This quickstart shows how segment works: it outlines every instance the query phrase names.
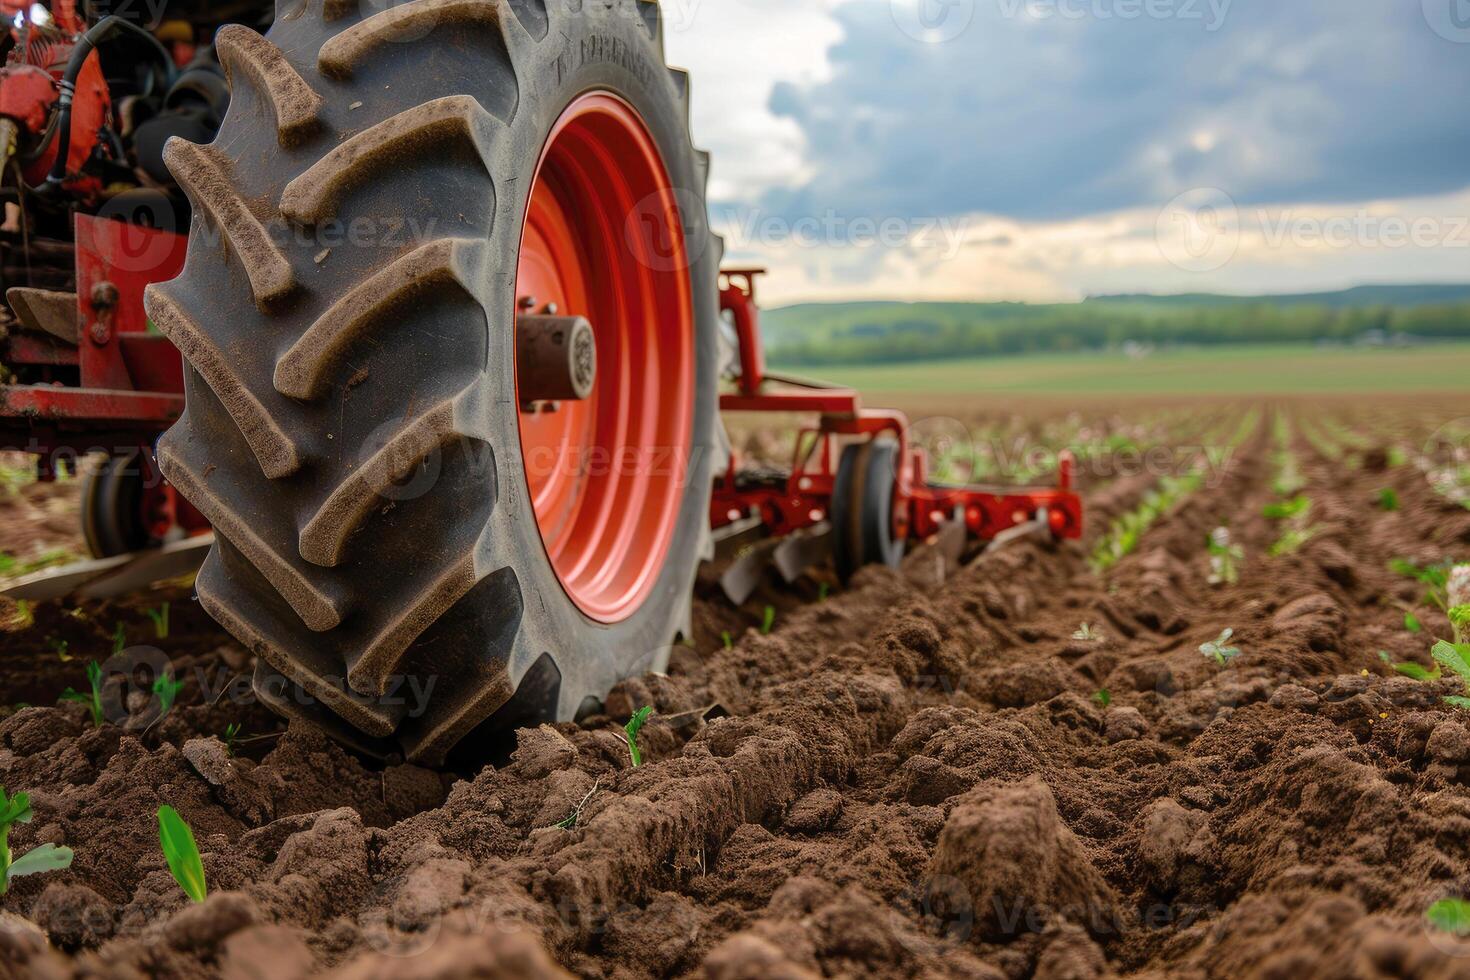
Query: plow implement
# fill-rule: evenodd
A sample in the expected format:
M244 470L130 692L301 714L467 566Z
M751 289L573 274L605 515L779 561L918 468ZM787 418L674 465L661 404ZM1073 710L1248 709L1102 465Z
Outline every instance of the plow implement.
M936 540L957 560L972 542L988 542L1020 526L1031 530L1038 517L1057 538L1079 538L1083 529L1080 498L1072 491L1073 460L1063 454L1056 488L953 486L928 482L924 453L910 444L908 419L900 412L863 408L857 391L767 372L762 355L754 290L760 269L732 269L722 272L721 304L735 326L739 369L734 391L720 396L723 412L803 414L820 420L798 431L791 469L776 473L745 468L733 453L726 471L714 482L709 519L720 551L734 560L719 582L727 597L738 605L750 597L767 567L774 567L788 584L814 565L829 559L844 582L865 564L898 565L909 542Z

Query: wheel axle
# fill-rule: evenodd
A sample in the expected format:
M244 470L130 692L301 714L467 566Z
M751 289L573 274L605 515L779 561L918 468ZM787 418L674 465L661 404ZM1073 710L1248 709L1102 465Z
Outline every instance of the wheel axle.
M519 397L523 406L530 406L539 402L580 401L590 396L596 379L596 343L591 324L583 317L523 314L516 317L517 377Z

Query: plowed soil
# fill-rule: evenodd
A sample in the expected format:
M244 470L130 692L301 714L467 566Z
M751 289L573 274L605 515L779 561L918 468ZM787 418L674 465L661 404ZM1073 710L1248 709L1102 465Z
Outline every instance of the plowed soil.
M43 606L2 637L0 701L38 704L0 711L0 784L31 793L36 819L11 834L16 854L48 840L76 849L71 870L17 879L0 907L0 976L343 977L941 976L1054 980L1111 976L1470 977L1470 943L1429 927L1424 910L1439 898L1470 896L1470 717L1440 700L1462 685L1400 676L1379 655L1427 664L1431 637L1450 628L1388 564L1399 557L1427 564L1470 553L1470 512L1436 494L1414 465L1387 466L1393 426L1362 418L1365 451L1351 463L1296 441L1315 533L1296 553L1267 557L1282 528L1261 513L1278 496L1268 414L1218 474L1150 527L1136 550L1100 575L1087 559L1110 521L1140 504L1158 474L1084 475L1091 537L1080 544L1023 540L955 565L921 547L897 570L865 569L847 589L768 589L740 611L702 596L694 645L678 652L668 674L629 680L608 698L605 717L518 732L513 755L451 773L362 760L307 727L285 728L244 695L251 658L209 623L184 591L80 610ZM65 686L82 686L84 661L108 655L119 622L128 645L158 646L186 687L163 719L144 696L96 728L80 704L52 705ZM155 810L174 805L196 832L212 896L195 907L172 881L157 843ZM1226 524L1245 554L1237 585L1210 585L1206 535ZM631 768L620 723L645 703L657 709L640 739L646 762ZM1222 667L1198 649L1228 627L1241 653ZM144 611L169 600L170 636L162 640ZM1423 633L1404 629L1404 606L1419 607ZM1396 490L1398 510L1376 505L1383 488ZM767 603L777 611L769 636L758 630ZM239 723L233 756L220 739Z

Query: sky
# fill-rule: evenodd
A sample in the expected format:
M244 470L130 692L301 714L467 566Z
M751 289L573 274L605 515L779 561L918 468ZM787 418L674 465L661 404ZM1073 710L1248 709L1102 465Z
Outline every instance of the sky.
M850 299L1063 301L1120 292L1296 292L1382 282L1462 282L1470 272L1470 0L663 0L668 59L693 73L694 141L714 154L709 209L730 250L726 262L767 264L766 303Z

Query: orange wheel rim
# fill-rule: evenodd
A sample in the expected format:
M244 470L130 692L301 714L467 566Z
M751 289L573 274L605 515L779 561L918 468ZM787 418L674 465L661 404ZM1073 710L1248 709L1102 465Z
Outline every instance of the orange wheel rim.
M554 408L520 405L519 428L528 489L546 554L565 592L586 616L608 624L625 620L646 601L664 564L678 520L693 421L694 331L686 245L677 196L652 136L634 109L615 94L595 92L578 97L561 115L547 139L533 181L518 261L516 298L531 311L584 316L592 325L597 344L597 379L587 400L559 402Z

